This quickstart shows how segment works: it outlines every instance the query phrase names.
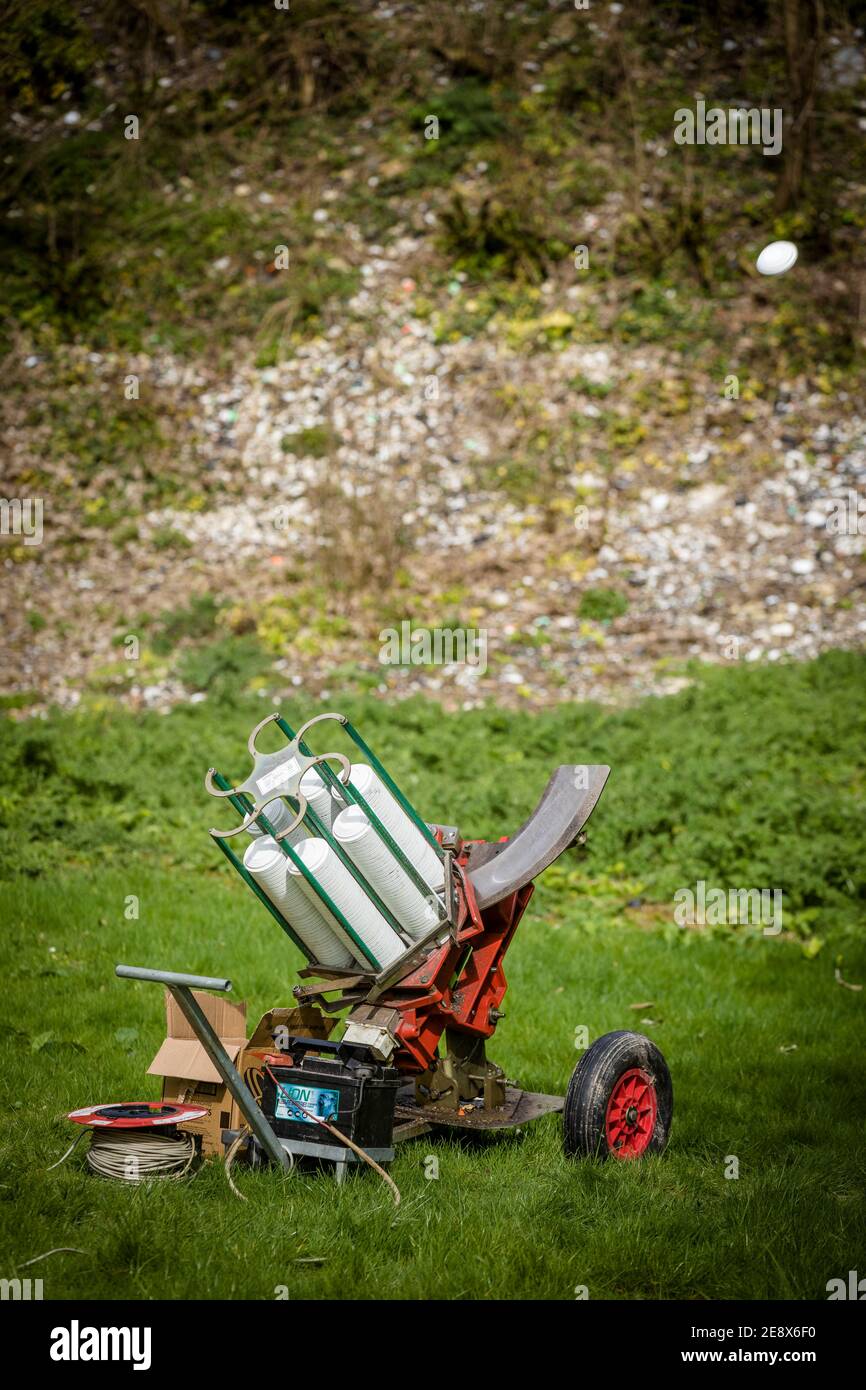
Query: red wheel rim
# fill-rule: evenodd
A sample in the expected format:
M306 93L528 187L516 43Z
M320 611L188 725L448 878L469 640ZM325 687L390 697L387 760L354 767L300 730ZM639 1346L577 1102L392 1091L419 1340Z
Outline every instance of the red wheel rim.
M646 1150L652 1139L657 1116L657 1101L653 1079L641 1068L631 1068L617 1080L609 1099L605 1117L605 1135L609 1152L616 1158L629 1159L640 1157Z

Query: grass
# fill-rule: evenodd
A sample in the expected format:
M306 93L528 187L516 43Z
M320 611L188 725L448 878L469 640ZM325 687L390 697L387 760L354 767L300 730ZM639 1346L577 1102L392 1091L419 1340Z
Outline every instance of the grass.
M555 1116L480 1148L425 1138L400 1149L392 1171L404 1198L397 1212L374 1176L357 1175L338 1190L326 1175L238 1174L248 1204L233 1197L217 1164L180 1183L129 1190L90 1177L78 1152L58 1170L45 1172L71 1139L64 1112L95 1101L156 1096L159 1084L145 1072L164 1032L160 990L114 978L116 961L230 975L252 1018L289 998L299 958L243 885L221 869L204 830L225 820L207 804L200 780L209 761L242 776L244 737L262 705L213 701L160 718L94 712L2 727L5 1025L2 1041L5 1114L0 1220L4 1275L43 1250L74 1246L32 1268L45 1279L45 1297L270 1298L283 1285L291 1298L571 1298L582 1284L597 1298L824 1298L826 1281L862 1266L866 1253L864 1120L854 1085L862 1049L864 995L838 985L866 979L866 949L860 925L864 893L862 657L837 652L809 666L707 673L690 691L617 714L582 705L521 718L490 709L450 717L417 700L385 710L374 700L356 702L350 713L426 814L456 817L468 834L502 834L520 822L558 761L606 759L615 767L581 862L568 855L546 874L505 962L511 989L491 1053L521 1085L562 1093L576 1060L575 1032L635 1028L654 1037L675 1077L675 1122L667 1154L640 1165L573 1163L564 1157ZM787 930L776 939L747 927L682 930L671 921L671 892L702 877L717 885L784 886ZM132 894L140 901L137 921L123 915ZM732 1154L739 1160L739 1179L725 1179Z

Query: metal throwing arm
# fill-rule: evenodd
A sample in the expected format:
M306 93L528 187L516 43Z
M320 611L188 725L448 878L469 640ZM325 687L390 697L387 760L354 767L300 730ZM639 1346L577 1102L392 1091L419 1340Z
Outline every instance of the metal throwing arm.
M508 896L533 880L575 841L599 800L611 769L604 765L565 765L558 768L551 776L536 810L510 838L497 844L485 844L478 853L470 853L468 867L478 906L482 910Z

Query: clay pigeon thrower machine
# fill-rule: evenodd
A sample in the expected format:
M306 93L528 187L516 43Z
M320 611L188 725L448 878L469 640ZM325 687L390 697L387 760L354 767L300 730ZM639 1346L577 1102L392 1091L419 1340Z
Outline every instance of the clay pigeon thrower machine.
M234 828L211 830L215 842L308 961L293 992L305 1026L273 1033L274 1047L257 1075L242 1081L180 981L213 989L215 982L118 967L119 974L166 980L248 1120L250 1161L325 1158L337 1161L339 1176L358 1155L335 1136L336 1130L380 1163L393 1159L395 1142L437 1129L489 1131L522 1125L547 1113L566 1110L566 1150L632 1156L663 1146L670 1114L668 1069L650 1041L630 1033L607 1034L583 1055L566 1098L519 1089L486 1054L506 991L503 959L534 890L533 880L566 849L584 841L583 831L609 776L608 766L558 766L534 812L514 834L497 842L464 840L454 826L425 823L349 720L339 713L320 714L295 732L278 712L258 723L247 741L254 771L237 786L212 768L206 776L207 791L229 802L241 819ZM314 753L306 740L313 730L341 732L357 750L354 763L343 753ZM277 752L262 753L256 745L270 724L287 740ZM580 1083L594 1052L606 1079L597 1115L598 1065ZM615 1044L620 1062L611 1069L611 1045L629 1039L632 1053ZM248 842L241 859L233 847L240 834ZM339 1037L330 1037L340 1015L344 1024ZM239 1136L226 1131L226 1147Z

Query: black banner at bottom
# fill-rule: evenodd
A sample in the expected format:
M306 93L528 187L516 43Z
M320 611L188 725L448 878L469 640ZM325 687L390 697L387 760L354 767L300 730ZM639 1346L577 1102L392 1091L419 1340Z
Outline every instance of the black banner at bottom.
M371 1373L377 1361L393 1366L395 1357L460 1353L460 1368L470 1372L474 1347L484 1348L483 1363L490 1367L490 1355L519 1343L523 1324L529 1350L549 1323L551 1346L571 1346L570 1355L608 1364L613 1373L650 1367L656 1374L677 1367L810 1367L823 1375L857 1362L863 1343L863 1312L851 1305L864 1299L841 1297L827 1302L596 1302L578 1299L571 1303L525 1301L502 1322L503 1305L491 1304L491 1321L482 1323L484 1303L462 1318L459 1303L432 1340L428 1307L395 1302L390 1310L377 1301L243 1303L239 1302L42 1302L11 1298L4 1301L6 1344L27 1345L29 1367L61 1377L73 1367L79 1372L108 1367L114 1372L252 1375L298 1373L312 1346L319 1348L313 1359L323 1369L338 1350L330 1335L311 1339L321 1316L323 1333L339 1312L339 1354L344 1368L355 1360Z

